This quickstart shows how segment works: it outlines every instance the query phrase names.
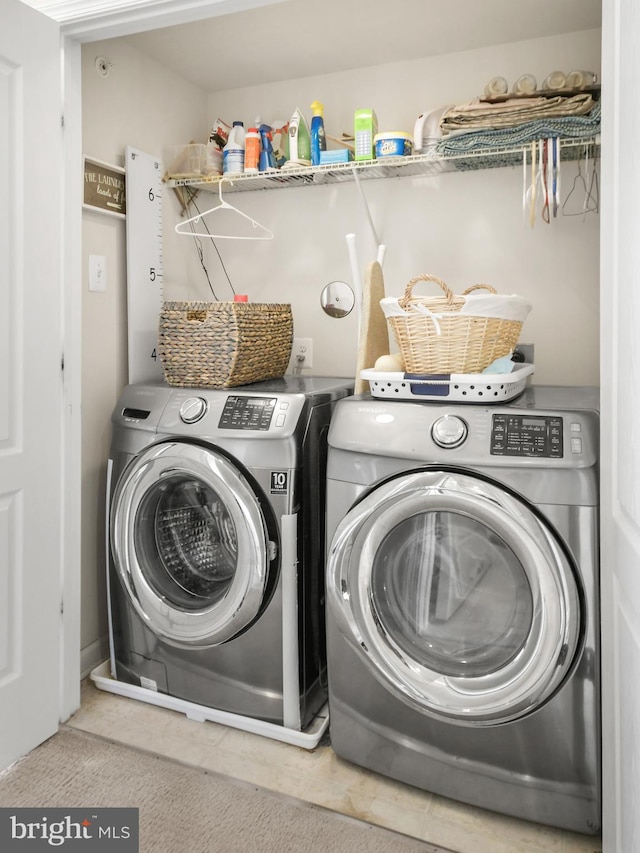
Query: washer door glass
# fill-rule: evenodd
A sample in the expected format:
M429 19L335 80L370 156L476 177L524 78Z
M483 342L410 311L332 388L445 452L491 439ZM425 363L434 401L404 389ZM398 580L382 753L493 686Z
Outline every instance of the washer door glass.
M199 609L205 602L213 604L219 602L227 595L235 577L238 559L238 538L236 526L227 507L217 491L208 482L181 474L169 474L159 483L151 486L144 496L138 509L134 533L135 547L148 580L158 594L165 597L173 604L182 608ZM159 565L164 571L157 571Z
M570 670L579 644L581 619L579 591L572 566L551 529L522 500L493 483L466 473L428 470L395 478L374 490L350 511L337 530L330 553L328 570L330 605L338 614L340 624L374 674L401 699L424 712L467 724L498 724L528 714L553 694Z
M111 516L111 541L115 565L133 606L154 633L177 645L206 647L224 642L244 630L258 616L273 585L273 573L277 571L276 544L269 536L267 523L257 492L237 466L212 448L173 441L154 445L138 456L124 472L114 494Z

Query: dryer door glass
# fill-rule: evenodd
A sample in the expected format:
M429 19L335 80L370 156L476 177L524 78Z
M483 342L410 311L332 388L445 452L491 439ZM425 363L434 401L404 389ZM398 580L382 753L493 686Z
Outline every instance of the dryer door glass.
M463 472L429 469L397 477L379 486L355 505L338 527L330 552L328 571L329 604L338 615L340 625L372 672L396 695L419 710L463 724L490 725L524 716L543 704L565 680L575 660L581 637L581 598L575 569L553 530L523 500L491 481Z
M417 514L397 524L380 543L372 562L371 603L391 639L408 655L412 656L422 665L445 675L473 678L495 672L507 666L522 649L532 624L533 600L527 575L515 553L503 538L480 522L464 514L437 510Z
M146 449L126 469L115 489L111 514L111 542L115 567L135 610L149 628L166 641L182 647L206 647L223 643L245 630L260 615L274 589L279 563L275 521L268 516L268 503L237 465L213 448L176 441L161 442Z

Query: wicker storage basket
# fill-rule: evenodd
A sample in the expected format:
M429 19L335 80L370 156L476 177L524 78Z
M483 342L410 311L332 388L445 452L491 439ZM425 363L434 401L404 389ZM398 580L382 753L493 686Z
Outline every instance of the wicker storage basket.
M289 363L293 338L293 319L290 304L236 302L164 302L160 316L158 349L166 380L170 385L188 387L233 387L283 376Z
M410 374L467 374L480 373L495 360L511 353L517 344L523 323L519 320L459 313L466 302L465 297L474 291L483 289L494 295L497 290L486 284L473 285L457 297L446 284L436 276L424 274L416 277L407 284L404 294L397 302L403 313L386 315L404 361L406 372ZM443 293L435 297L417 297L413 295L413 287L420 281L431 281L438 284ZM496 297L498 306L503 299L516 299L528 306L518 297Z

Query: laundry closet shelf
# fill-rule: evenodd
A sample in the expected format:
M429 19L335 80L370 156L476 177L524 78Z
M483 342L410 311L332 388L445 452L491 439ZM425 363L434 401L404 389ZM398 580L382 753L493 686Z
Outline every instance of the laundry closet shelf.
M236 191L249 191L330 184L365 179L400 177L431 177L448 172L469 171L491 168L522 165L524 155L530 163L530 144L511 148L489 149L478 152L441 156L422 154L386 158L382 160L376 160L302 167L257 174L225 176L225 193ZM599 136L586 139L560 139L561 160L578 160L584 156L587 149L591 156L599 151L600 140ZM170 187L188 186L217 193L220 175L207 178L168 179L165 184Z

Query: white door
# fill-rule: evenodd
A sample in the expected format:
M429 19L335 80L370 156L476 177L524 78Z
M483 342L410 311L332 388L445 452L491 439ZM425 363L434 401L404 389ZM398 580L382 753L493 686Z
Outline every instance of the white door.
M637 150L640 139L640 110L636 85L640 75L640 54L637 49L640 30L640 6L636 0L603 0L603 144L601 270L602 388L602 553L601 557L603 676L603 845L606 853L629 853L640 850L640 823L637 812L640 799L640 333L640 175Z
M60 252L62 181L62 149L59 26L16 0L3 0L0 33L0 298L0 720L0 769L56 732L59 716L61 638L61 496L63 392L61 330Z

